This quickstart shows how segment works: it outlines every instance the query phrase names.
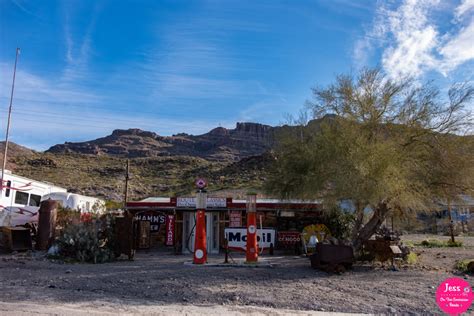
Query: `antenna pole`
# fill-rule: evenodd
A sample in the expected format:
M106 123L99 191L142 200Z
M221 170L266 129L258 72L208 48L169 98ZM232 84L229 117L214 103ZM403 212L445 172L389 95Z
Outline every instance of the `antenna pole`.
M20 52L20 48L17 47L14 68L12 84L10 101L9 108L6 133L4 148L3 166L2 167L1 180L0 189L2 192L3 188L3 182L6 165L7 159L8 143L11 118L12 106L14 91L16 75L16 71L18 58Z
M124 207L126 207L126 204L128 200L128 191L129 173L129 159L127 159L126 170L125 181L124 198Z

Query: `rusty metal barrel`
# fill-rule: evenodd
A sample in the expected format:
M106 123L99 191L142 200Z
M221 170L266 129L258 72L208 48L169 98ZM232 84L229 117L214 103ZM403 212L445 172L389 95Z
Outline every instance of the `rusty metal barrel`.
M55 236L56 218L57 215L58 201L49 199L41 202L40 205L38 223L38 228L36 244L36 250L47 250L51 245L54 240Z

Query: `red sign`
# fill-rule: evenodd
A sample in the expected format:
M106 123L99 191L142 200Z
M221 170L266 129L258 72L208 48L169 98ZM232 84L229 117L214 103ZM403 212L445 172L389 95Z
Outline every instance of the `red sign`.
M207 185L207 183L205 179L200 178L198 179L197 179L195 183L198 188L201 189L205 188Z
M174 244L174 231L175 219L174 215L167 215L166 220L166 240L165 245L168 246L173 246Z
M230 211L229 214L229 227L241 227L242 225L242 218L241 211Z
M277 239L279 244L284 246L293 245L297 244L297 243L301 242L301 236L300 232L294 231L280 231L282 232L278 232L278 239Z

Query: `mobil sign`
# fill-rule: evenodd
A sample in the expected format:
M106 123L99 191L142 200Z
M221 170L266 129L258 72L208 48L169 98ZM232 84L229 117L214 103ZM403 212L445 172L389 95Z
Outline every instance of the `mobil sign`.
M242 228L227 227L225 230L225 235L228 242L229 248L245 250L246 248L247 228ZM264 228L260 229L257 229L257 240L259 249L269 249L272 243L275 247L275 230L272 228Z

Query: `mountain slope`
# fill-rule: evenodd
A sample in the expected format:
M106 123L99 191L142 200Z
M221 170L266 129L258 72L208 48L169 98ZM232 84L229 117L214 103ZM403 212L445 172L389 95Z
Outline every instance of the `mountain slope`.
M274 127L256 123L237 123L235 130L221 127L215 128L206 134L198 135L178 134L171 136L161 136L154 133L138 129L116 130L110 135L94 140L83 142L59 144L51 147L47 152L52 153L73 153L135 158L142 157L177 156L189 156L198 157L213 161L223 161L228 162L237 161L244 157L261 154L270 149L274 141Z

